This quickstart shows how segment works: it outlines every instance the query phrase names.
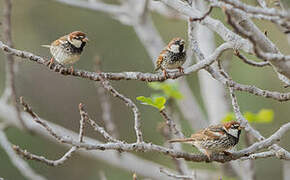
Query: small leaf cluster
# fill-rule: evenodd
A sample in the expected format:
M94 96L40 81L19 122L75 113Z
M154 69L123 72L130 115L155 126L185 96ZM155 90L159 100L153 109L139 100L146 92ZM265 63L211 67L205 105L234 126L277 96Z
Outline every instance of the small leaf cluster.
M153 83L148 83L148 86L153 89L159 91L161 91L161 93L157 94L156 93L151 95L151 97L147 97L141 96L136 97L137 100L141 101L142 104L152 106L156 108L160 111L164 109L165 108L165 104L167 99L174 99L178 100L182 98L184 98L178 89L178 84L176 83L169 83L151 82Z
M273 110L269 109L261 109L258 113L246 112L242 115L249 121L247 122L254 123L268 123L272 122L274 118L274 114ZM235 114L233 113L228 113L222 120L222 122L227 122L231 121L236 120Z
M161 111L162 110L165 108L166 99L163 97L158 97L152 98L150 97L138 96L136 99L142 102L141 103L141 104L153 106L154 107Z
M183 98L183 96L178 89L178 84L176 83L169 83L151 82L153 83L148 83L148 86L153 89L156 90L158 90L162 92L161 96L165 96L166 98L167 99L172 98L178 100Z

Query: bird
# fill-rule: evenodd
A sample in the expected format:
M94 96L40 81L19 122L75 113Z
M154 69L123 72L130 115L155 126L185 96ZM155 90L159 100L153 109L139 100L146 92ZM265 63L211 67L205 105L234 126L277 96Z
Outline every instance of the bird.
M185 42L182 38L178 37L177 38L173 38L168 44L161 52L158 57L156 61L156 66L155 71L156 71L160 69L162 70L165 77L166 79L167 77L167 73L166 69L179 69L179 72L184 73L182 66L184 63L186 59Z
M232 148L237 144L238 144L241 132L241 131L244 127L241 126L239 122L233 121L231 121L226 123L216 125L212 125L197 132L193 134L192 134L190 138L178 139L173 139L169 141L169 143L182 142L191 144L198 148L201 152L205 154L208 158L210 161L212 153L220 153L222 152L227 155L232 154L226 150L228 150Z
M52 55L52 57L47 65L51 65L53 62L55 60L62 65L71 64L72 64L79 60L85 46L88 41L88 39L86 36L86 34L80 31L75 31L63 36L56 40L51 43L51 45L41 45L44 47L50 48L50 52ZM72 70L73 72L73 69L71 65Z

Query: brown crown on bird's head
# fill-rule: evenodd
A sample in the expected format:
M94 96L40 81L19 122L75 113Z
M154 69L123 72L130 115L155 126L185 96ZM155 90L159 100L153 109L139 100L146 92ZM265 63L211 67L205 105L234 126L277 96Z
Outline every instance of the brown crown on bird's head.
M87 41L88 43L88 37L87 39L86 34L80 31L73 31L75 32L71 32L68 36L68 41L76 47L78 48L81 47L82 43L84 45Z
M175 53L181 53L185 51L185 42L182 38L178 37L173 39L169 42L169 43L167 47L167 50L172 52Z

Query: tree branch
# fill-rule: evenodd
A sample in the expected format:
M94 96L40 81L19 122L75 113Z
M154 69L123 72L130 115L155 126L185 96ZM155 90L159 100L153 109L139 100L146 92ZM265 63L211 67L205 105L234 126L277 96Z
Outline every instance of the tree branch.
M0 132L0 145L7 154L14 166L19 170L22 175L28 179L35 180L45 180L46 178L34 172L34 170L30 168L30 166L15 153L12 148L10 143L5 134L1 129Z
M28 128L26 126L20 115L20 111L18 106L17 105L16 101L17 99L15 83L16 66L14 58L11 54L7 54L6 57L6 71L5 88L1 98L5 101L7 101L11 98L12 103L14 106L16 110L18 119L21 123L23 128L26 129ZM12 4L11 0L4 0L3 13L3 35L4 39L8 46L12 47L13 45L11 31L12 27L11 26L11 20Z

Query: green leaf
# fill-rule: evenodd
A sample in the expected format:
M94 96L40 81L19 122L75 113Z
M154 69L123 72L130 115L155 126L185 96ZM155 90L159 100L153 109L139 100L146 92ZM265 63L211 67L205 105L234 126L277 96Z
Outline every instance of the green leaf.
M156 90L161 90L162 88L162 84L164 83L154 82L150 82L152 83L148 83L149 87Z
M244 115L244 116L248 121L249 122L257 122L257 115L253 113L249 112L245 112Z
M272 122L274 118L274 114L273 110L267 109L261 109L257 114L250 112L246 112L242 115L249 121L247 122L254 123L268 123ZM236 119L234 113L228 113L222 120L222 122L228 122Z
M178 88L178 84L176 83L167 83L151 82L153 83L148 83L149 87L150 87L155 90L161 90L167 98L173 98L178 100L179 99L183 98L183 95L179 92Z
M165 108L164 104L165 106L166 100L164 97L158 97L154 99L154 103L156 107L160 110L164 109Z
M135 98L140 101L141 101L141 104L148 105L152 106L158 109L159 110L161 110L165 108L166 98L162 97L151 98L149 97L139 96Z
M235 120L236 119L234 113L227 113L226 115L222 120L223 123L229 122Z
M262 109L258 112L257 117L257 122L260 123L268 123L272 122L274 118L274 114L273 110L267 109Z

